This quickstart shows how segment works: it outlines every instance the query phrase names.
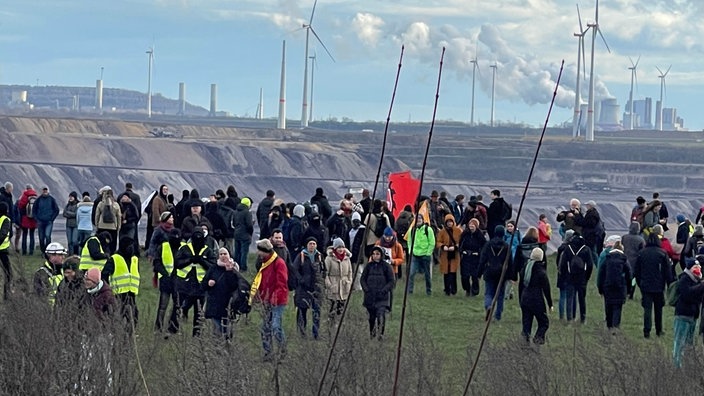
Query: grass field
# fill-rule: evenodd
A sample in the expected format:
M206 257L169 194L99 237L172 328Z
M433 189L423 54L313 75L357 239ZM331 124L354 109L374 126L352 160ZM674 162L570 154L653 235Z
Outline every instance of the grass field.
M549 314L550 322L546 346L525 346L521 339L520 309L516 298L506 301L502 321L492 323L489 332L487 348L478 368L476 383L485 386L496 381L488 395L502 389L495 387L506 385L502 375L496 373L496 367L519 376L525 370L531 371L542 365L553 370L544 374L548 378L555 377L548 393L561 394L567 385L558 383L558 379L568 374L559 369L570 370L569 359L576 359L576 355L587 355L588 369L597 375L614 361L625 360L628 370L642 370L635 362L641 354L647 354L651 366L653 360L662 364L657 370L667 370L671 363L673 308L665 306L663 319L665 335L644 339L642 329L642 311L638 294L624 306L621 331L615 336L605 329L603 303L597 293L594 278L589 283L587 299L587 321L584 325L559 321L557 312L558 290L552 283L555 311ZM457 296L447 297L442 293L442 277L434 266L432 297L418 292L408 296L406 328L402 353L403 371L400 381L409 381L414 362L433 356L431 361L420 363L431 373L441 376L439 382L447 394L460 394L479 345L484 326L483 292L477 297L465 297L461 289ZM144 259L140 259L140 270L142 278L138 303L140 318L137 329L139 351L144 357L145 376L148 383L159 383L163 376L159 367L183 354L190 339L190 324L183 327L183 334L166 341L160 336L153 336L153 327L159 291L151 285L151 265ZM395 289L393 311L387 318L386 336L383 342L369 341L366 314L361 305L361 292L353 293L349 314L343 325L343 336L354 335L357 344L369 343L386 367L385 376L392 377L403 299L403 288L400 283ZM321 341L302 340L295 329L295 309L292 294L285 312L284 324L289 343L289 357L281 365L287 369L288 362L314 355L318 369L308 372L310 382L302 387L314 393L310 386L317 383L330 343L329 329L324 319ZM234 343L252 362L260 360L261 349L259 334L260 319L254 311L248 320L240 320L236 326ZM41 264L40 256L28 257L12 256L13 265L29 277ZM548 272L551 282L555 282L555 266L553 255L549 260ZM432 355L424 355L413 348L420 343L436 352ZM260 377L268 381L274 371L262 366ZM352 354L349 343L341 343L339 354ZM416 277L416 291L423 291L423 279L420 275ZM263 393L298 394L292 390L272 392L270 388L264 388ZM698 335L696 355L701 356L701 339ZM582 381L592 383L592 378L580 377ZM615 391L611 394L626 394L631 393ZM525 380L529 384L530 374Z

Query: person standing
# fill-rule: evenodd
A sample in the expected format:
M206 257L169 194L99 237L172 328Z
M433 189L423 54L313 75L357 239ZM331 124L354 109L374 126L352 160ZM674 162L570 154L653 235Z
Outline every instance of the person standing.
M297 309L297 326L301 336L306 337L307 317L307 313L309 309L312 311L312 332L313 338L317 340L319 336L320 318L320 308L324 282L326 274L325 265L323 261L321 253L317 250L317 242L315 238L311 237L306 240L306 249L304 249L295 257L289 277L296 277L295 297L294 302Z
M384 258L385 253L383 248L376 246L372 248L370 260L365 267L361 277L361 285L364 292L364 300L363 305L367 310L369 317L369 322L370 336L373 340L377 336L380 341L383 337L385 328L385 315L390 310L391 300L391 292L395 284L395 278L393 270L388 262Z
M351 261L351 253L345 246L344 241L340 238L336 238L331 246L327 248L327 254L325 258L325 266L327 270L325 278L325 285L326 297L330 302L329 319L334 323L338 316L342 314L346 300L348 299L353 281L353 269Z
M257 207L256 216L260 231L269 220L269 216L274 205L275 197L275 192L272 190L267 190L266 195L259 203ZM271 235L262 235L261 238L267 238ZM277 226L268 229L272 230Z
M174 288L174 270L175 258L182 244L180 231L176 228L171 228L166 237L154 250L152 263L154 271L158 279L159 297L157 314L154 327L155 331L162 332L164 328L163 322L170 299L172 302L172 313L170 323L176 320L178 302Z
M77 204L78 206L77 193L73 190L69 195L68 200L63 212L63 217L67 219L65 224L66 230L66 234L69 254L73 255L78 254L78 249L79 245L77 223Z
M218 258L217 265L210 267L207 272L203 281L203 286L206 292L205 318L211 320L214 325L214 334L228 341L232 336L232 328L228 311L233 293L238 289L239 281L236 264L229 254L229 251L225 247L218 249Z
M109 232L104 231L96 235L89 237L86 241L81 251L80 268L81 270L86 271L91 268L96 267L102 271L106 261L111 254L110 246L112 237Z
M85 243L92 234L93 232L92 215L93 203L89 195L83 197L81 202L77 204L76 211L77 235L79 255Z
M23 193L18 202L18 207L21 217L20 224L22 231L22 256L29 254L30 256L34 254L35 244L35 231L37 227L37 222L34 216L34 205L36 204L37 194L31 184L27 184ZM29 236L29 246L27 246L27 236Z
M53 196L50 195L48 187L43 187L41 195L37 197L34 206L34 217L37 223L38 233L40 248L43 252L51 242L51 236L53 229L53 224L60 211L57 203Z
M631 283L631 269L628 263L628 259L626 255L623 251L623 246L621 241L616 241L607 255L602 265L598 267L597 282L597 286L599 293L604 299L605 312L607 328L615 335L615 330L619 329L621 318L622 308L626 300L627 293Z
M61 269L66 253L64 246L57 242L48 244L44 253L45 263L34 273L33 280L34 293L41 298L47 299L51 306L55 304L58 287L63 277Z
M140 277L138 262L138 258L135 254L134 249L134 239L127 237L122 237L119 242L119 248L117 252L108 258L101 272L101 278L110 284L113 292L122 309L122 315L128 325L127 329L130 334L136 328L138 320L138 311L136 302L136 298L139 293Z
M549 326L549 320L545 304L547 302L548 307L551 312L553 311L553 302L551 296L549 280L546 273L546 266L543 250L537 247L531 251L530 256L526 263L520 271L520 278L518 294L522 315L522 336L529 343L532 332L532 323L534 318L537 321L538 327L533 338L534 343L540 345L545 344L545 336Z
M407 240L409 240L409 249L412 255L408 287L408 293L412 295L414 287L414 278L417 273L423 273L425 278L426 292L428 296L432 295L432 287L431 262L433 253L435 246L435 235L433 230L430 226L426 224L422 215L418 214L416 217L416 223L414 229L410 230L406 235Z
M485 236L479 228L479 222L475 217L469 220L467 227L460 236L459 253L461 254L460 265L461 284L467 296L476 296L480 293L479 278L481 276L480 269L480 255L483 248L487 241Z
M457 272L459 268L461 256L459 250L459 244L462 231L455 223L453 214L446 214L444 220L444 227L439 231L436 243L436 246L439 250L440 271L443 275L444 285L444 293L448 296L457 294Z
M154 228L159 226L161 214L166 211L172 211L172 207L169 202L169 189L167 185L161 184L156 194L153 198L147 212L147 225L145 243L145 250L149 246ZM141 210L141 205L137 207ZM180 228L180 224L176 227Z
M257 255L262 259L262 265L252 283L250 293L250 306L255 302L260 302L263 310L262 315L263 319L261 331L262 343L264 351L264 360L269 361L273 360L272 338L275 338L278 344L279 357L283 357L286 353L286 341L282 323L284 310L288 302L288 272L285 262L274 251L271 241L266 239L256 241Z
M249 251L249 247L252 241L253 230L253 221L251 213L249 209L251 204L251 200L244 196L241 200L234 215L233 221L234 225L234 237L235 241L234 260L239 264L241 272L246 272L248 268L247 262L247 258Z
M8 216L9 209L6 202L0 202L0 263L2 266L4 277L4 299L8 300L10 296L12 288L13 277L11 265L9 257L10 241L12 222Z
M655 315L655 324L656 334L658 337L664 334L662 326L662 314L664 303L664 294L665 286L673 281L671 277L670 262L666 252L661 247L661 243L659 238L656 234L651 233L646 241L646 246L639 253L634 268L634 276L637 284L641 291L642 299L643 314L644 325L643 330L644 338L650 338L651 328L652 330L653 310Z
M125 185L125 191L117 197L117 202L122 203L123 201L122 197L125 196L129 197L129 201L133 204L136 210L137 220L136 218L134 231L130 231L129 233L122 233L132 238L133 238L135 246L134 251L137 257L141 256L140 255L139 234L139 227L137 227L140 221L142 214L142 205L141 198L138 194L133 191L133 186L131 182L127 182ZM146 250L149 244L149 240L146 240L144 245ZM168 194L168 190L167 188L166 194ZM123 217L125 216L123 212Z
M593 253L585 241L579 234L575 233L560 256L559 268L560 273L565 276L566 298L566 317L568 321L576 320L576 304L579 303L580 317L580 321L583 325L586 321L586 292L587 284L592 274L594 266L593 257Z
M510 246L504 241L505 230L503 225L497 225L493 232L494 237L484 246L480 255L480 271L484 279L485 286L484 305L486 314L484 320L489 321L493 302L496 295L497 302L494 314L495 321L500 321L502 317L505 288L500 284L504 263L508 263L504 277L504 281L511 280L515 280L515 274L512 261L510 254Z
M494 231L497 225L505 226L506 222L512 217L512 209L508 203L501 196L500 191L495 189L490 192L490 197L492 201L487 211L487 231L490 238L494 238Z
M700 255L691 267L687 268L679 275L678 284L679 297L675 309L673 358L674 364L679 369L682 365L682 360L683 350L686 345L693 346L694 340L695 325L699 316L704 296L704 284L702 281L702 271L700 263L700 259L704 262L704 256Z
M538 242L540 246L544 253L548 252L547 251L547 245L551 239L552 233L552 228L545 214L540 214L537 227L539 235Z
M110 242L110 252L115 252L117 247L118 235L120 229L122 216L121 210L119 205L114 198L112 189L108 186L104 186L101 190L100 202L98 203L96 208L94 222L97 228L97 233L105 231L109 233L111 237Z

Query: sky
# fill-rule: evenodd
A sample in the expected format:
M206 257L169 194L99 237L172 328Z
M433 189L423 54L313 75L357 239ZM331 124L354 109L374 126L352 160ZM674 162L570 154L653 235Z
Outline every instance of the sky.
M437 119L470 122L473 60L478 59L475 90L475 122L489 123L491 108L492 64L496 64L495 95L495 121L522 122L539 128L545 121L562 60L564 68L549 125L572 121L575 92L579 23L575 3L562 0L318 0L312 25L332 57L311 34L309 56L316 56L313 91L313 119L387 120L402 44L405 48L391 122L428 121L432 118L442 47L446 48L440 83ZM210 83L218 84L218 108L238 116L255 116L261 88L264 95L264 117L277 117L283 40L286 41L286 96L288 125L301 118L306 31L300 27L309 21L315 0L123 0L110 2L81 0L4 0L0 15L0 84L94 86L102 71L105 88L123 88L146 92L148 75L148 48L154 47L153 92L177 99L179 82L185 82L187 101L209 108ZM699 0L602 0L599 4L599 25L611 52L599 38L595 44L595 98L616 98L623 112L629 94L632 62L639 58L634 99L653 97L653 104L660 96L659 69L671 68L666 77L665 107L675 107L689 130L704 130L704 114L699 103L704 91L704 71L699 60L704 59L704 3ZM595 21L595 0L578 1L584 26ZM587 78L580 81L582 99L585 104L589 86L591 31L586 34Z

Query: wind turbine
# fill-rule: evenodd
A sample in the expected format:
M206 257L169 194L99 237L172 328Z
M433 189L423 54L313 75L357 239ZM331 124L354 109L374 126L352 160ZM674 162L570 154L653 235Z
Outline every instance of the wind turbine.
M313 28L312 25L317 0L315 0L310 19L308 24L303 24L302 28L306 29L305 58L303 89L302 111L301 122L301 127L303 128L308 126L308 105L307 101L308 77L309 41L310 33L312 32L316 39L322 46L333 61L334 62L334 58L326 47Z
M479 72L479 66L476 51L475 52L475 57L469 61L472 63L472 90L471 103L471 107L470 126L474 126L474 120L475 98L475 75L478 70Z
M314 87L314 74L317 63L316 57L318 57L314 49L314 55L309 57L309 59L313 60L311 62L311 73L310 96L310 102L309 117L309 121L313 121Z
M586 63L584 43L584 37L590 28L588 26L585 30L582 24L580 11L577 4L577 9L580 33L573 33L574 37L578 37L578 46L577 67L575 91L575 100L573 120L573 137L576 137L580 135L581 106L580 73L580 68L581 66L584 77L585 67L582 61Z
M663 110L664 106L663 97L664 92L666 89L665 79L671 68L671 64L667 70L663 73L661 69L656 66L656 69L659 71L660 75L658 76L661 80L660 89L660 104L659 115L658 130L661 131L663 130Z
M493 65L490 65L490 68L492 68L492 84L491 105L491 109L490 126L494 128L494 115L495 115L494 111L495 107L494 108L495 100L495 83L497 67L496 61Z
M610 49L600 29L598 21L598 0L596 0L595 18L595 22L587 25L592 29L593 34L592 36L590 77L589 92L588 109L587 122L586 141L594 141L594 83L595 85L594 54L597 33L600 35L610 54Z
M147 103L147 117L151 119L152 107L152 93L151 86L152 70L154 55L154 48L152 45L146 52L148 55L148 80Z
M632 67L627 68L631 71L631 81L629 98L630 106L629 129L632 130L634 129L634 110L633 95L634 81L637 82L637 67L640 59L640 55L634 64L630 57L629 57Z

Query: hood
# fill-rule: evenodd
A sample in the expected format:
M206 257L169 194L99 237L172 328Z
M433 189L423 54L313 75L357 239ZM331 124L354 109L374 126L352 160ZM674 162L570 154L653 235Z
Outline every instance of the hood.
M79 202L77 205L77 207L91 207L93 206L93 202Z
M637 222L632 222L629 227L629 234L634 235L638 235L640 232L640 224Z
M305 216L305 207L302 205L299 204L295 206L293 210L293 215L297 217L301 218Z
M448 220L451 220L453 223L454 226L455 220L454 215L450 214L446 214L448 215L445 215L444 220L445 224Z

